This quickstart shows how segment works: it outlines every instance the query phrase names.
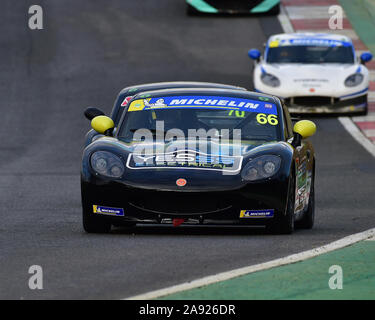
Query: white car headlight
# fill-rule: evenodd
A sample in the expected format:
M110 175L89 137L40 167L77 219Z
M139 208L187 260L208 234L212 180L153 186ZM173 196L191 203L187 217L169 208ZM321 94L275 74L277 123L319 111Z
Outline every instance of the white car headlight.
M281 159L279 156L271 155L264 155L255 158L249 161L246 165L242 171L241 175L244 180L250 181L254 181L263 179L271 177L277 173L280 168L281 164Z
M267 73L262 73L261 76L261 81L266 85L273 87L279 87L280 85L280 80L275 76L271 74Z
M345 80L345 86L348 87L353 87L357 86L363 82L364 78L364 76L360 73L356 73L351 75Z
M98 151L93 153L90 160L91 166L95 172L108 177L115 178L119 178L123 175L125 170L124 165L121 159L113 153L105 151Z

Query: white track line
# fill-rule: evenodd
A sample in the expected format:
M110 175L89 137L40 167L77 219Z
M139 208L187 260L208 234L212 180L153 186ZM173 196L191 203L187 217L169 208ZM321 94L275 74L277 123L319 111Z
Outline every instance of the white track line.
M375 137L375 129L367 129L363 130L363 131L366 137L372 138ZM369 121L371 121L370 119Z
M373 91L369 91L368 94L368 101L371 102L375 101L375 92Z
M329 13L329 8L332 6L315 6L311 5L313 6L288 6L285 8L287 12L290 19L302 19L306 20L313 19L326 19L327 21L327 27L328 25L328 20L329 20L331 16ZM344 14L344 18L346 18L345 12Z
M375 236L375 228L363 232L351 235L326 245L314 249L291 255L286 257L255 265L236 269L210 276L162 289L153 291L147 293L126 298L126 300L148 300L157 298L188 290L205 286L237 277L256 272L265 270L276 267L298 262L318 256L322 254L346 247L358 242L371 238Z
M346 130L351 134L353 138L365 148L371 155L375 157L375 145L369 140L366 137L353 122L352 120L346 117L340 117L339 120Z
M375 240L375 228L363 232L351 235L326 245L310 250L295 254L282 258L259 264L245 267L217 274L166 288L126 298L126 300L146 300L153 299L188 290L227 280L247 274L302 261L308 259L339 249L343 248L358 242L365 240ZM346 117L340 117L339 120L344 127L353 137L359 143L371 154L375 157L375 145L368 140L353 122L353 121ZM286 33L292 33L294 30L291 24L285 9L281 5L281 12L278 18L282 27Z
M306 30L304 29L300 30L296 30L296 32L301 33L328 33L341 35L350 37L352 40L356 40L359 39L358 36L354 30L350 29L346 29L340 30L341 29L336 30L332 30L328 29L328 22L327 25L327 29L313 30Z
M375 122L375 112L369 112L367 116L355 116L351 119L355 122L363 122L370 121ZM368 134L365 135L369 136Z
M279 16L278 14L278 19L285 33L293 33L294 31L294 29L292 25L285 9L284 6L280 6L280 10L281 9Z

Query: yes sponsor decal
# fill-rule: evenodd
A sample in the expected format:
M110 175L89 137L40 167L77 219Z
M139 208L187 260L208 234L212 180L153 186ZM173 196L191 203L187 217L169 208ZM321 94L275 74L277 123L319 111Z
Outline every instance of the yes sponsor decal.
M240 213L240 218L272 218L274 215L274 209L267 209L265 210L241 210Z
M114 216L124 216L124 209L120 208L107 207L105 206L93 205L93 212L97 214L109 215Z
M137 99L131 103L128 111L130 112L147 110L162 109L184 108L191 109L206 109L229 110L264 113L277 115L277 108L275 104L264 101L232 97L210 96L172 96L168 97L162 97L142 99Z
M130 169L191 169L226 171L234 173L240 171L243 158L242 156L216 155L208 154L192 150L180 150L174 152L146 155L132 154L128 157L127 166Z

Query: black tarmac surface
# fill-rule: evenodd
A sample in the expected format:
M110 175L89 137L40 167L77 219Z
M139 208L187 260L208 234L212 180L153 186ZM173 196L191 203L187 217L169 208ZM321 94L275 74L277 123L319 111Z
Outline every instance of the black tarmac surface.
M343 237L375 226L374 159L349 135L335 118L315 119L319 130L313 139L317 157L317 177L316 181L317 215L316 227L312 230L296 231L292 236L271 236L257 229L226 227L138 227L131 229L117 229L110 235L89 235L82 231L79 176L82 146L89 123L83 116L83 110L89 106L102 107L108 114L119 90L129 85L148 82L182 80L211 81L238 85L251 88L251 64L246 51L252 47L261 48L268 35L282 31L276 18L187 17L184 1L165 0L37 1L44 8L44 29L31 31L28 27L28 8L34 1L6 0L2 2L0 25L0 104L1 108L0 145L0 299L88 299L123 298L236 268L267 261L322 245ZM30 265L42 265L44 276L44 290L30 290L28 285Z

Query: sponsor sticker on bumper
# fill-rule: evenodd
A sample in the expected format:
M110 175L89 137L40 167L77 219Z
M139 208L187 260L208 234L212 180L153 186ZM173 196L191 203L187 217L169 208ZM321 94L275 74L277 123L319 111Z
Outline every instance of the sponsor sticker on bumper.
M240 218L272 218L274 215L274 210L272 209L268 209L264 210L241 210L240 213Z
M97 214L109 215L114 216L124 216L124 209L122 208L116 208L101 206L97 205L93 205L93 212Z

